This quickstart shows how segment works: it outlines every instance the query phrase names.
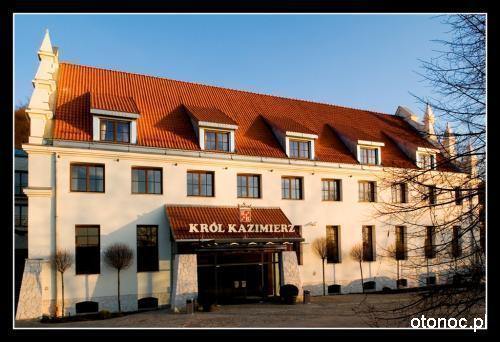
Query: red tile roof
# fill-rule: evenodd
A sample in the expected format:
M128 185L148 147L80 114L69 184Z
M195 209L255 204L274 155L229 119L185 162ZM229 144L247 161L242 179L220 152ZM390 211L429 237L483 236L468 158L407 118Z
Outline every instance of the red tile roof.
M130 105L128 99L111 106L117 99L132 98L141 116L137 121L138 132L137 144L142 146L189 150L200 150L188 113L186 108L202 108L203 110L193 109L199 117L235 121L239 127L235 134L236 152L241 155L288 158L273 133L265 117L290 130L304 129L319 136L316 145L316 159L320 161L358 164L357 160L341 141L335 131L355 139L380 141L386 143L382 150L382 162L384 166L415 167L413 163L384 132L404 138L420 146L429 146L428 142L414 129L400 117L370 111L254 93L155 77L65 63L60 63L54 135L54 139L92 141L92 119L89 111L91 104L91 94L105 94L107 109L119 110Z
M287 132L303 133L310 134L317 134L316 132L304 126L292 119L285 116L280 117L268 115L263 115L266 120L270 125L275 127L284 133Z
M227 224L235 224L238 230L240 226L240 209L236 207L189 206L166 205L166 213L174 240L209 239L264 239L268 238L277 239L301 239L299 228L295 228L293 232L228 232ZM283 224L287 225L291 224L283 212L278 208L251 208L251 220L250 224L267 225ZM220 233L206 232L189 232L189 224L205 224L210 225L214 222L221 225L225 231Z
M184 106L197 122L203 121L208 122L223 124L234 125L238 124L228 116L219 110L215 108L199 107L198 106L184 105Z
M92 92L90 94L90 107L94 109L101 109L105 110L139 114L139 111L132 97L124 96L119 96L111 94L103 94Z

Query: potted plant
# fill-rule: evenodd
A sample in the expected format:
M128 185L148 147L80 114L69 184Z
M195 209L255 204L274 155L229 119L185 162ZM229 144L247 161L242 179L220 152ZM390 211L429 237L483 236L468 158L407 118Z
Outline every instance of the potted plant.
M286 284L280 287L280 296L283 303L288 304L294 304L296 303L296 299L298 295L299 291L297 287L295 285L291 284Z

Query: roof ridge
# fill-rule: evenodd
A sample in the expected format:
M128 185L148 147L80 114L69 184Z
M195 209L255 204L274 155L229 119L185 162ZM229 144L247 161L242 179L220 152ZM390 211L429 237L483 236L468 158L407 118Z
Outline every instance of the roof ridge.
M212 85L196 82L179 80L166 77L162 77L158 76L126 71L93 66L63 61L59 64L63 64L88 68L96 69L113 72L148 77L188 84L192 84L202 86L227 90L240 92L263 96L278 98L286 100L291 100L301 102L316 104L347 109L365 112L376 115L380 115L393 117L397 117L396 115L387 113L378 112L371 110L353 107L343 106L335 104L323 102L314 101L298 98L269 94L256 92L245 90Z

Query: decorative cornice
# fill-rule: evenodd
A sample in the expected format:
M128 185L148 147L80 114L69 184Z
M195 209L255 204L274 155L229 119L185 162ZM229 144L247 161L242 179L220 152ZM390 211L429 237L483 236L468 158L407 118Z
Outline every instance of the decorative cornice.
M23 191L28 197L48 197L52 196L53 191L51 187L27 187L29 188L24 188Z

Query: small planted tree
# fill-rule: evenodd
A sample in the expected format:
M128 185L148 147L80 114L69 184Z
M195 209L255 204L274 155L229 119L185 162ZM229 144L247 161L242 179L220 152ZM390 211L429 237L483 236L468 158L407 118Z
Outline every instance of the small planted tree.
M127 245L120 243L115 243L106 248L104 252L104 260L107 265L117 270L117 282L118 304L118 311L121 312L120 291L120 274L121 270L128 268L132 264L133 256L133 250Z
M350 257L354 260L358 262L359 262L361 276L361 280L362 290L364 294L364 286L363 271L362 267L363 257L363 247L361 243L358 243L351 248L350 253Z
M326 284L325 283L325 261L327 258L328 253L327 246L327 240L324 236L319 238L315 239L312 244L312 247L315 254L321 258L322 262L322 266L323 286L323 295L326 295L325 288Z
M67 250L59 250L52 256L52 262L53 266L61 275L61 280L62 302L62 315L64 318L65 309L65 305L64 300L65 296L64 291L64 274L66 270L72 266L73 262L73 255Z

